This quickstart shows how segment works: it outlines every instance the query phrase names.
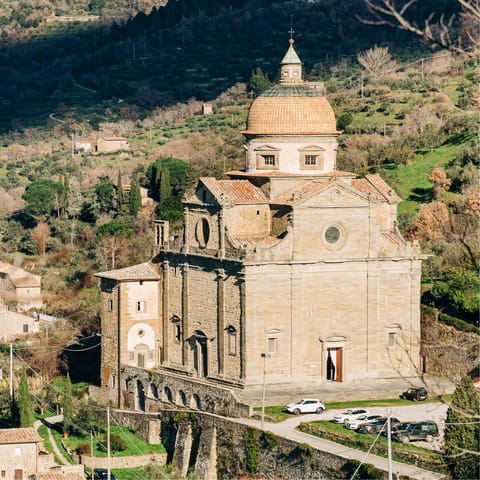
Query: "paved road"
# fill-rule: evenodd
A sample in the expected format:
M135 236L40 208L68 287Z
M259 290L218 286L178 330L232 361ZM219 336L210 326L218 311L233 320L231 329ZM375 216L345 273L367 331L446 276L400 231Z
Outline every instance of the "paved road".
M282 422L276 423L265 423L265 429L285 438L298 442L307 443L313 447L348 459L354 459L375 465L376 467L387 471L388 467L388 462L386 458L360 451L298 431L296 428L300 423L318 420L330 420L336 414L343 410L328 410L321 415L311 414L294 416ZM418 420L429 419L437 421L441 427L446 415L447 406L440 403L427 403L423 404L413 404L409 406L392 407L392 415L397 417L401 420ZM430 480L443 478L443 476L414 466L394 461L392 465L394 474L405 475L418 480ZM260 421L249 419L236 419L240 423L250 425L260 429ZM386 408L376 407L369 409L372 413L386 413ZM419 446L427 446L427 442L418 442Z

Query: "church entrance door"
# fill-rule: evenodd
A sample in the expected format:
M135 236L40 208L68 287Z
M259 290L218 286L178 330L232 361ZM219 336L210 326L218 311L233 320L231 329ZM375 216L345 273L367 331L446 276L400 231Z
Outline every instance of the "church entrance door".
M327 351L326 371L327 375L327 380L342 382L343 370L342 372L343 362L343 348L328 348Z

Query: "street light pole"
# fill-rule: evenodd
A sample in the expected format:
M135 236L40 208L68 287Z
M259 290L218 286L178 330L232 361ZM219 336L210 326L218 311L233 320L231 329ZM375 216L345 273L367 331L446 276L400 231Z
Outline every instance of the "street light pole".
M263 363L263 374L262 393L261 414L261 428L263 431L264 427L264 418L265 404L266 382L266 360L271 356L267 353L261 353L261 358L262 356L264 360Z

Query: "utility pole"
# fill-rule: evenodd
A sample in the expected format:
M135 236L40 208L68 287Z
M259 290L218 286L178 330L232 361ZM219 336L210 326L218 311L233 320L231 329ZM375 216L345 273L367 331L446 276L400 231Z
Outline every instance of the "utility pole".
M107 408L107 480L111 480L111 474L110 455L110 407L108 403Z
M10 399L13 400L13 347L12 343L9 344L10 348L10 372L9 379L10 395Z
M90 468L91 466L91 480L94 480L94 466L93 461L94 463L93 444L93 434L91 430L90 433L90 449L91 463Z
M389 408L387 411L387 440L388 462L388 480L392 480L392 459L391 438L391 411Z
M261 415L261 430L265 429L264 428L264 418L265 404L266 382L266 360L271 356L267 353L261 353L261 358L262 356L264 360L263 363L263 373L262 394Z

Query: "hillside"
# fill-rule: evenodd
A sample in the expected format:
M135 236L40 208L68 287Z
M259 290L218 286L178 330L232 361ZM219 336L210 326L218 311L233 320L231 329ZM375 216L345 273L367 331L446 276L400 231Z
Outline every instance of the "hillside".
M4 36L1 54L0 125L1 248L3 257L41 273L49 312L71 316L77 330L87 335L98 329L98 292L93 272L146 261L153 255L151 220L158 217L170 220L175 235L182 219L181 197L200 175L223 176L225 171L244 166L243 131L250 101L277 76L278 65L286 49L291 19L293 14L296 46L309 80L324 81L326 94L335 111L338 128L344 132L339 138L338 167L360 174L379 172L405 200L399 205L399 227L408 239L421 241L425 252L432 255L424 267L424 302L448 313L461 329L461 321L474 323L475 303L478 299L478 239L474 233L478 225L477 181L479 164L477 139L478 89L478 66L442 51L432 51L404 32L362 24L355 16L363 11L363 1L275 2L254 1L212 2L203 11L193 1L171 2L165 7L144 1L145 12L113 24L102 8L98 19L61 22L58 18L28 28L17 42ZM89 154L74 148L76 139L123 136L128 140L129 151ZM387 50L395 67L375 76L359 64L357 54L376 48L377 43ZM63 16L88 14L87 2L57 2ZM142 208L138 202L140 185L149 191L150 197ZM212 114L201 115L204 101L212 105ZM113 249L111 236L119 241Z

